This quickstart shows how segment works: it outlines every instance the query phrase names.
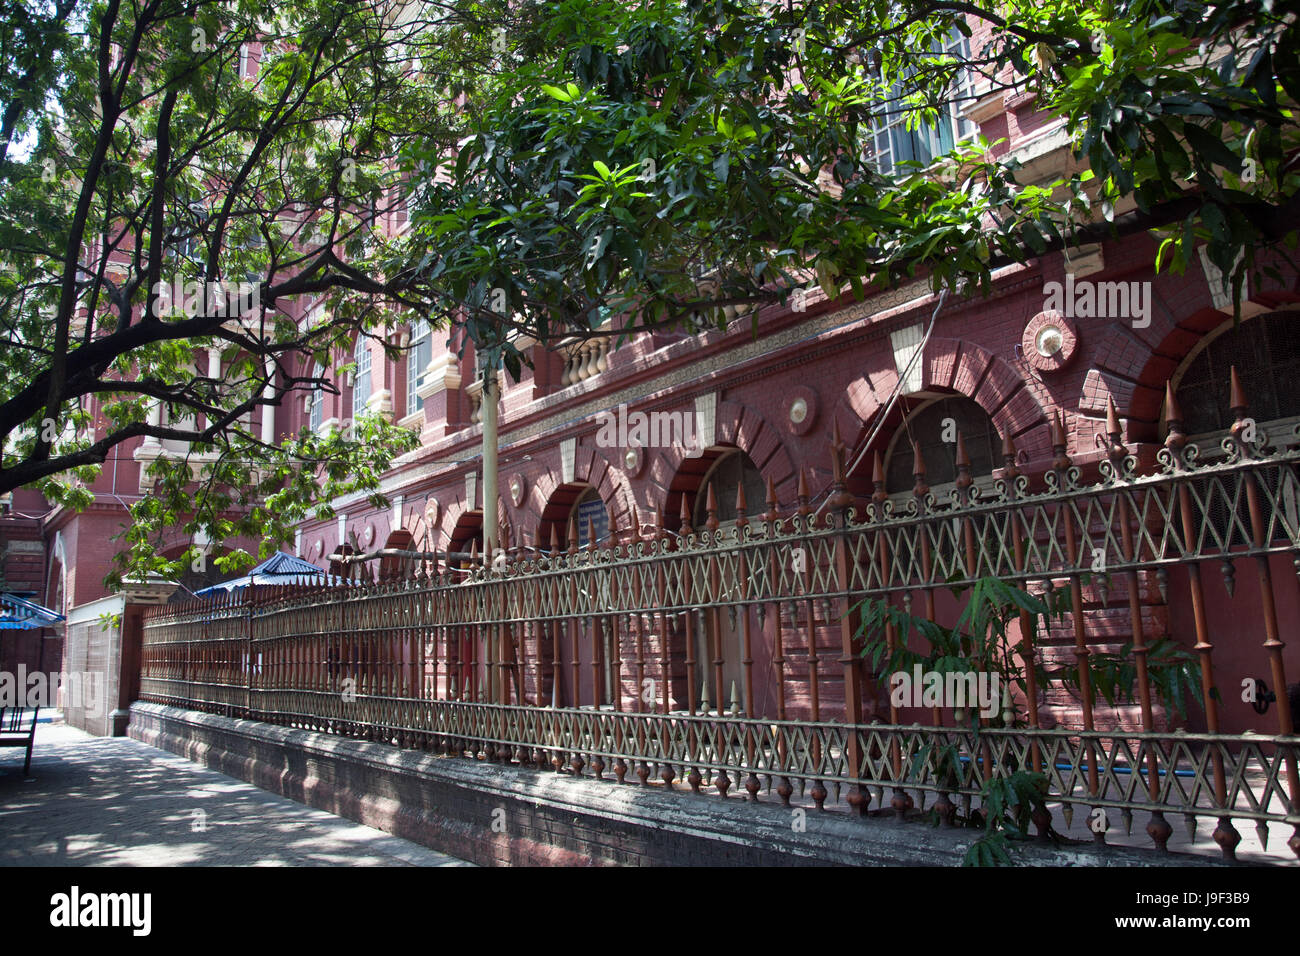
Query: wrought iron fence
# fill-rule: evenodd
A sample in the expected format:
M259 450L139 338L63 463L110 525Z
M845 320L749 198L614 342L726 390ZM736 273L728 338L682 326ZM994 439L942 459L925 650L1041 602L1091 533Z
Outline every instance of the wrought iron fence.
M989 779L1028 769L1045 775L1049 799L1067 808L1114 808L1129 825L1134 811L1150 814L1147 833L1163 849L1173 832L1165 814L1215 819L1214 838L1229 857L1241 839L1233 821L1252 821L1264 840L1270 821L1295 827L1289 846L1300 855L1300 795L1295 728L1288 703L1277 589L1297 589L1294 573L1275 581L1282 560L1300 569L1300 439L1250 438L1244 399L1233 393L1236 424L1212 463L1186 442L1170 395L1170 435L1149 474L1139 474L1112 409L1107 455L1088 484L1068 457L1060 419L1053 425L1054 462L1036 491L1019 472L1012 444L992 494L978 495L962 454L952 496L937 501L918 460L914 493L905 507L887 498L877 462L874 496L859 512L845 488L842 444L834 439L832 492L822 515L813 512L802 476L795 512L781 516L769 484L767 512L750 518L741 490L734 528L721 529L711 500L705 529L691 529L684 501L679 532L634 526L602 547L540 547L495 570L488 561L464 575L423 562L413 577L363 582L344 589L276 588L152 610L145 620L142 696L148 700L435 751L664 786L743 791L755 799L907 814L927 807L951 823L961 802L966 816ZM1065 648L1023 625L1015 651L1023 663L1062 650L1080 665L1078 702L1050 727L1035 667L1023 666L1026 694L997 718L950 721L935 707L928 726L903 724L894 701L873 715L877 681L863 660L856 607L863 598L884 598L934 622L949 613L936 602L938 592L989 576L1065 595ZM1218 568L1223 590L1211 599L1234 601L1236 575L1253 565L1255 607L1243 612L1274 688L1276 733L1222 733L1215 645L1230 637L1239 660L1245 635L1212 635L1204 570ZM1194 648L1203 696L1204 733L1168 732L1147 658L1156 639L1151 606L1189 605L1191 632L1171 635ZM1134 664L1133 727L1099 727L1087 663L1097 646L1116 638L1089 633L1090 622L1104 609L1128 614L1124 640ZM1040 836L1051 822L1036 815Z

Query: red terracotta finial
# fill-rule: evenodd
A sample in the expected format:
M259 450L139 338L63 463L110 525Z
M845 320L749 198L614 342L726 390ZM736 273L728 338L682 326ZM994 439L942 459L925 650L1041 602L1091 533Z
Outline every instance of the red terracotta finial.
M796 511L799 515L806 515L810 513L809 500L809 492L806 471L802 465L799 470L799 474L796 498L798 503Z
M959 430L956 437L956 447L955 462L957 473L955 484L960 489L968 488L974 483L971 474L971 462L964 441L963 436Z
M913 449L913 472L914 480L913 495L918 498L922 498L930 491L926 478L926 467L923 454L919 443L915 443Z
M872 473L873 492L872 497L873 502L880 502L887 498L885 487L885 479L882 456L878 448L873 452Z
M1107 420L1107 436L1109 440L1107 451L1108 456L1117 467L1128 453L1123 443L1122 428L1116 406L1112 396L1108 399Z
M653 512L654 520L654 535L657 540L663 540L667 537L662 508L656 507Z
M1009 431L1003 438L1002 445L1002 455L1004 463L1003 472L1003 478L1013 479L1019 475L1019 470L1016 462L1017 450Z
M1250 455L1254 441L1254 424L1247 416L1249 405L1235 365L1231 367L1230 410L1234 417L1234 422L1230 429L1230 433L1243 457Z
M471 540L470 559L471 569L478 564L478 547L477 538Z
M637 507L634 503L630 509L631 521L630 542L638 542L641 538L641 527L639 517L639 512Z
M1249 406L1238 372L1237 367L1233 365L1230 371L1230 403L1229 410L1239 417L1241 417L1239 413L1244 413Z
M572 515L570 517L568 531L568 546L567 553L575 556L578 552L578 529L576 516Z
M1183 429L1183 416L1171 382L1167 382L1165 392L1165 415L1168 429L1165 446L1172 451L1176 451L1185 445L1187 436Z
M735 506L736 514L736 524L739 528L748 525L747 512L747 503L744 491L743 481L737 484L737 490Z
M588 550L594 551L597 547L596 535L596 531L594 523L594 517L588 517Z
M552 558L560 553L560 546L558 537L557 522L552 521L550 527L550 550Z
M778 519L778 502L775 490L774 480L768 475L766 486L766 502L768 510L764 516L765 521L775 523Z
M1117 409L1112 396L1108 396L1107 419L1107 433L1114 443L1119 443L1122 438L1122 429Z
M714 485L711 481L707 486L706 497L706 528L712 532L717 530L719 526L719 522L717 516L718 509Z
M683 493L680 500L679 516L681 524L679 532L682 537L690 536L693 532L693 529L690 524L690 513L687 504L687 495Z
M1052 427L1052 435L1051 439L1054 453L1053 468L1060 472L1068 471L1072 464L1067 452L1067 440L1064 422L1059 408L1055 414Z
M1051 430L1051 442L1054 450L1064 451L1067 443L1066 435L1063 421L1059 408L1054 413Z

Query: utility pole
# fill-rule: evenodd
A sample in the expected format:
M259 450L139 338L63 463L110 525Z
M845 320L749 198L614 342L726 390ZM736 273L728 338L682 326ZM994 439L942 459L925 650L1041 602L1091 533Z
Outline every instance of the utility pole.
M484 376L481 395L482 447L482 490L483 496L482 521L484 570L490 575L498 546L498 423L499 393L497 372L495 366L489 368L480 355L478 361L480 373ZM497 673L488 675L488 684L491 703L499 703L504 700L503 685L503 642L501 638L501 625L490 628L487 638L494 646L494 652L489 655L489 660L495 660Z

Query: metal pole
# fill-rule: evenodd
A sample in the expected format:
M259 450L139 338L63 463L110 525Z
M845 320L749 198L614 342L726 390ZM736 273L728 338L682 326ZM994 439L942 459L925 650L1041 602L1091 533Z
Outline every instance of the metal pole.
M495 365L489 369L480 362L484 385L482 393L482 438L483 538L485 567L491 569L494 565L498 544L498 415L499 391ZM504 698L500 679L502 670L499 666L495 681L489 673L489 691L491 703L500 703ZM501 645L502 635L500 627L493 627L488 630L487 640L497 642L496 659L502 662L504 649Z

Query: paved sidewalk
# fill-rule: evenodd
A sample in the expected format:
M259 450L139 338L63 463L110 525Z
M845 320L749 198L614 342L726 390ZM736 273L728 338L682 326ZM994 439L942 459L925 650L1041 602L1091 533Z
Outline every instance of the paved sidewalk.
M32 763L32 780L23 780L21 749L0 749L0 865L41 866L470 866L466 862L268 792L175 755L126 738L96 738L62 724L38 724Z

